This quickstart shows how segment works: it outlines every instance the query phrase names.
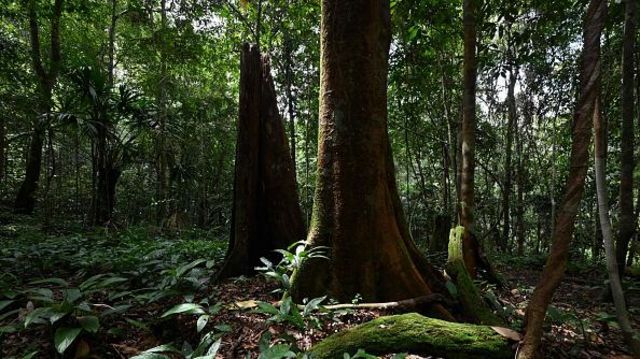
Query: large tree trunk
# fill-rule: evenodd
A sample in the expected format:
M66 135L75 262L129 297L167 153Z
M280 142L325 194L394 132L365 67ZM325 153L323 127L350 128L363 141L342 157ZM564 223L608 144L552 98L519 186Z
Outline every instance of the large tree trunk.
M611 291L616 311L617 321L622 331L627 344L636 357L640 357L640 341L634 337L635 333L632 327L627 310L623 291L616 261L616 254L614 250L612 229L609 214L609 210L605 168L604 163L605 156L603 128L599 103L599 97L596 101L593 113L593 120L595 132L595 170L597 198L599 213L600 225L601 223L609 279Z
M312 222L307 242L312 246L326 246L330 248L330 261L315 259L306 261L294 275L291 294L297 302L306 297L316 297L327 293L341 301L351 300L358 292L367 301L389 301L421 296L442 290L441 278L418 251L410 237L397 189L387 127L387 83L388 55L391 37L389 0L357 0L353 1L323 0L321 28L321 93L317 183ZM434 311L442 317L451 318L450 314L440 305Z
M218 276L222 278L253 273L255 266L260 264L260 257L274 258L273 250L287 247L294 242L304 239L306 231L297 196L293 165L282 120L279 114L273 81L271 77L268 59L260 56L257 46L243 46L241 61L240 97L240 108L238 121L231 236L225 264Z
M51 29L49 58L49 69L45 70L41 57L41 47L38 20L35 0L29 0L27 6L29 21L32 66L37 78L39 95L37 108L38 112L34 124L29 149L29 155L27 159L25 177L21 185L14 203L15 210L20 213L31 214L35 207L35 195L37 191L40 177L45 128L46 121L40 118L51 110L52 102L52 91L57 79L61 64L60 45L60 20L62 12L63 0L55 0L51 20Z
M579 208L584 189L584 183L587 171L592 130L591 119L594 104L597 94L597 85L600 74L600 37L607 11L607 0L592 0L587 11L584 25L581 79L581 92L574 116L570 165L570 173L566 185L565 194L561 205L553 235L553 242L544 269L527 308L525 319L525 337L518 354L518 359L530 359L538 357L542 334L545 315L554 293L564 276L569 252L569 247L573 235L575 219Z
M617 241L616 254L619 274L623 275L626 262L626 258L630 241L635 231L635 222L633 198L634 146L634 126L633 122L634 116L634 70L636 29L637 17L636 12L637 0L626 0L625 5L625 22L622 67L622 121L620 179L619 196L620 214L619 231Z

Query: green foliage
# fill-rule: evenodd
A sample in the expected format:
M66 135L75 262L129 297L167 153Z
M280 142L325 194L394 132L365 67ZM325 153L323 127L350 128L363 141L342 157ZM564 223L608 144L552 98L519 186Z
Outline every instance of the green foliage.
M329 259L325 254L328 248L320 246L308 248L308 244L304 241L299 241L292 244L286 249L280 249L274 250L282 256L279 262L275 265L269 260L263 257L260 259L264 266L254 268L262 273L266 277L277 281L280 287L276 290L279 292L282 291L286 297L290 287L290 279L293 272L298 269L305 260L313 258Z
M60 237L43 236L37 232L25 231L15 239L4 239L4 246L0 250L6 274L0 284L0 319L4 324L0 329L0 335L35 327L51 327L53 344L60 353L68 351L81 336L93 336L103 329L103 319L116 315L121 316L130 324L144 330L149 330L148 324L126 316L131 307L142 306L168 296L192 297L203 289L214 274L216 264L224 255L224 244L197 239L172 239L151 237L139 229L106 236L99 232L87 236L74 234ZM205 319L219 310L220 305L207 306L205 314L205 301L201 304L187 303L167 310L157 321L178 314L196 313L202 315L198 322L198 332L202 332L207 323ZM204 334L194 357L203 356L228 328L221 324L214 326L214 332ZM28 280L53 269L68 279L56 277ZM211 256L207 259L192 257L204 254Z

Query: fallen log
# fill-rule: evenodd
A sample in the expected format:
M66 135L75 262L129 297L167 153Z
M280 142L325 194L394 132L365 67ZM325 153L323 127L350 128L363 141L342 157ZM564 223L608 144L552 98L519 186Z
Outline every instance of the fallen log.
M381 355L395 353L408 353L417 355L442 357L449 359L477 359L484 358L503 359L513 358L512 342L507 335L499 334L503 328L494 328L487 326L447 322L442 320L425 317L415 313L401 315L381 317L348 330L340 332L329 337L312 347L309 353L313 359L327 359L342 358L345 352L352 355L360 349L364 349L369 354Z

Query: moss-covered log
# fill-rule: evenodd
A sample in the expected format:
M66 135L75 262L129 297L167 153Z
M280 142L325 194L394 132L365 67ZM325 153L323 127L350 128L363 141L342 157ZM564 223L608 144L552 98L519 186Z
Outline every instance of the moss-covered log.
M446 266L447 273L452 278L458 289L458 296L463 309L464 314L468 320L477 323L492 325L503 325L502 320L493 313L484 301L465 266L465 262L463 256L463 237L465 231L463 227L459 226L452 229L450 233L448 252L448 260Z
M501 358L510 358L514 355L509 340L487 326L456 323L425 317L415 313L401 315L382 317L348 330L332 335L316 345L309 351L314 359L327 359L342 358L344 353L354 354L358 349L364 349L367 353L379 355L394 353L409 353L418 355L443 357L448 359Z

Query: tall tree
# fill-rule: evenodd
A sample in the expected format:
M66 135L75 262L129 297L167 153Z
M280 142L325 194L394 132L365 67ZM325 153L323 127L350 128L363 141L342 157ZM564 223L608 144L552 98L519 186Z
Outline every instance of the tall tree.
M410 237L398 193L387 127L387 81L388 59L391 36L390 21L390 4L388 0L323 0L321 27L321 83L317 181L311 228L307 241L310 246L326 246L330 248L330 262L319 258L307 260L294 275L291 293L296 302L328 293L339 300L351 300L358 292L367 301L406 299L444 291L441 275L435 271L418 250ZM441 317L451 318L451 314L438 304L434 311Z
M640 341L635 336L629 317L616 261L616 254L614 250L612 229L609 214L609 210L606 177L604 156L606 155L604 147L606 141L604 141L604 127L602 121L602 114L600 108L600 100L599 96L596 100L593 112L593 119L595 138L595 170L597 199L599 211L600 224L602 228L602 234L605 251L609 281L616 312L617 321L629 347L636 357L640 357Z
M635 231L635 223L633 195L634 149L634 125L633 121L635 109L634 103L635 67L635 49L637 21L637 0L626 0L625 5L625 20L622 65L622 122L619 195L620 215L619 231L617 241L616 254L619 274L623 275L626 262L626 258L630 241Z
M38 96L36 110L37 117L33 122L33 126L27 160L25 177L16 196L14 207L17 212L29 214L33 212L35 205L35 197L40 177L43 147L47 121L43 116L49 113L53 105L52 100L52 93L61 67L60 36L60 19L62 14L63 0L55 0L50 20L50 45L48 70L42 59L42 53L40 37L40 27L38 23L38 14L36 0L28 0L27 7L31 48L31 56L32 66L37 79Z
M502 237L500 243L501 250L506 251L508 248L508 243L510 235L510 225L512 180L513 172L512 163L513 143L514 133L516 129L517 117L517 110L515 92L515 86L517 79L517 70L512 67L509 72L509 77L507 89L507 123L506 138L505 161L505 169L502 204L503 226Z
M479 262L483 262L478 242L474 232L475 170L476 95L477 63L476 55L477 41L476 17L478 10L477 0L463 0L463 25L464 29L463 40L464 57L463 62L463 87L462 110L461 139L460 209L460 223L465 230L462 242L464 262L472 278L476 276ZM485 265L488 269L490 266Z
M98 110L96 111L97 123L95 134L95 150L91 152L93 153L94 182L93 209L93 225L106 225L110 223L112 219L113 210L115 205L115 185L121 174L118 168L113 168L113 161L109 158L108 149L108 135L113 131L112 122L107 112ZM105 92L102 96L108 96L114 85L115 55L116 28L118 16L117 12L117 0L111 0L110 6L111 12L110 25L108 31L108 35L107 54L108 58L107 69L107 78L106 87L101 88Z
M275 249L285 248L294 242L304 239L306 231L296 189L293 161L290 156L285 130L277 106L277 101L269 64L268 57L261 57L258 47L245 44L242 50L240 89L240 107L237 128L237 138L231 232L230 242L224 265L217 277L222 278L253 273L255 266L260 265L260 257L273 257Z
M575 220L580 204L584 190L584 184L588 166L589 150L592 133L591 118L595 101L597 94L600 75L600 38L607 11L607 0L590 0L583 26L583 41L581 77L581 90L574 114L570 163L571 170L566 183L565 194L558 215L552 238L552 245L543 271L527 308L525 318L525 337L517 356L518 359L531 359L539 357L539 352L545 315L552 298L564 275L574 228Z

